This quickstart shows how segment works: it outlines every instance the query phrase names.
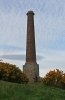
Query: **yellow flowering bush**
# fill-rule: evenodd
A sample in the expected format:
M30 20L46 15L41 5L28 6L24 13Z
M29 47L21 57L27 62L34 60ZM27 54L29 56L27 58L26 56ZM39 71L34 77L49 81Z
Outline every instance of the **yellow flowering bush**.
M62 72L64 71L61 71L58 69L51 71L48 73L46 75L43 79L43 83L47 85L54 86L56 86L64 88L65 86L65 73Z
M0 62L0 80L9 81L10 82L23 83L27 83L28 81L28 79L24 73L17 67L15 66L17 65L13 65L8 63Z

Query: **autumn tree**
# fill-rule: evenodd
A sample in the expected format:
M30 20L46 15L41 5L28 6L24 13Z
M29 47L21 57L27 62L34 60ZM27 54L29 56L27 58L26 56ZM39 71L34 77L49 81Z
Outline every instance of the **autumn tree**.
M60 86L61 85L61 81L65 79L64 77L64 79L63 78L63 71L61 71L58 69L51 71L48 73L46 75L43 79L43 83L47 85L54 86Z
M0 62L0 80L9 81L10 82L23 83L27 83L28 81L28 79L24 73L17 67L15 66L17 65L14 65L7 63Z

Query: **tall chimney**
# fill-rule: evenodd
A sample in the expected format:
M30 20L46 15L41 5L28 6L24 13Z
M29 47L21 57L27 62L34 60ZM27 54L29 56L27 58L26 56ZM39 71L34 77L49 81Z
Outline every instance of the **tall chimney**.
M26 47L27 45L26 50L26 63L32 63L30 62L36 63L36 56L35 43L35 36L34 23L34 15L33 11L29 11L27 14L27 42Z
M38 80L39 74L39 66L36 62L36 54L35 41L35 36L34 23L34 12L32 11L28 11L27 16L27 35L26 48L26 62L24 66L23 67L23 71L27 76L29 80L30 83L36 82Z

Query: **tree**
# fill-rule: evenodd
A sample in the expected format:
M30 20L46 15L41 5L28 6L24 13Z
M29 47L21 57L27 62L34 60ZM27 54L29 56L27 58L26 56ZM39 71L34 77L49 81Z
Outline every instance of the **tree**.
M15 66L17 65L14 65L7 63L0 62L0 80L9 81L10 82L23 83L27 83L28 81L28 79L24 73L17 67Z
M60 86L61 85L61 81L63 77L63 71L61 71L58 69L51 71L48 73L46 75L43 79L43 83L47 85L54 86Z

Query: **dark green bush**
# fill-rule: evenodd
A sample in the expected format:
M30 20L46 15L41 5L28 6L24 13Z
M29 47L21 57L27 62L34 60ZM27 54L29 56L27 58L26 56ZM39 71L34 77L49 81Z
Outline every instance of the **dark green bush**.
M15 66L17 65L14 65L7 63L0 62L0 80L9 81L10 82L23 83L27 83L28 81L28 80L25 74L17 67Z

